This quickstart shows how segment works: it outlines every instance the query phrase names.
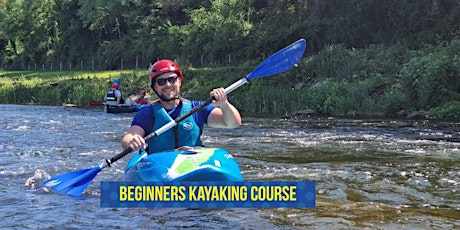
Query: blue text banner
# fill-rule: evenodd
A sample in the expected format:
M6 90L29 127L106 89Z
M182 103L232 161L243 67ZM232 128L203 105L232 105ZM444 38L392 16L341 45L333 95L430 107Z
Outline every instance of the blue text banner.
M101 181L101 207L106 208L218 208L314 208L316 205L316 186L315 182L294 182L290 181L270 182L195 182L188 181L174 182L133 182L125 181L121 182Z

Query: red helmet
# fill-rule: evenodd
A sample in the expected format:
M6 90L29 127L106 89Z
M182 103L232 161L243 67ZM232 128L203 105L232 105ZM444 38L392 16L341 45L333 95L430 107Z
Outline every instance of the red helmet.
M140 90L140 94L145 96L146 94L146 90Z
M112 86L112 88L119 89L119 84L115 83L113 83Z
M160 75L164 73L170 72L174 72L178 75L181 82L182 82L183 78L183 76L179 66L174 62L170 60L162 60L155 62L152 66L149 72L149 80L152 85L152 79L153 79Z

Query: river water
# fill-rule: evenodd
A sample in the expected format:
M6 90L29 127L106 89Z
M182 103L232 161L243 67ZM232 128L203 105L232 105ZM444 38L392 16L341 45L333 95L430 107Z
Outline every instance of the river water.
M207 147L219 147L230 151L239 162L245 181L316 181L317 207L308 209L273 208L269 209L128 209L100 208L100 182L123 180L123 169L130 157L125 157L98 174L80 199L47 191L39 185L49 177L76 170L94 167L122 151L119 141L129 126L133 114L105 114L102 110L94 109L14 105L0 105L0 220L0 227L9 229L70 228L99 229L124 229L145 228L158 229L179 228L202 229L362 229L460 229L460 122L443 122L399 120L372 120L321 118L310 118L302 120L285 120L277 118L265 118L243 117L243 126L232 130L206 128L203 139Z

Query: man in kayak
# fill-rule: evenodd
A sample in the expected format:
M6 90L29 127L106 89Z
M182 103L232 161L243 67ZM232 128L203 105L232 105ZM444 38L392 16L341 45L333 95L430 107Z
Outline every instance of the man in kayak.
M132 101L131 104L134 105L145 105L149 104L149 101L146 97L145 99L146 94L146 90L142 89L139 93L139 97Z
M122 95L119 89L119 84L117 83L113 83L111 89L107 91L107 92L104 98L104 103L107 105L119 105L124 104L124 99L123 101Z
M122 140L122 147L134 150L140 148L147 149L148 153L154 153L186 146L203 146L200 138L204 125L207 124L212 127L225 128L235 128L241 125L241 117L239 112L228 100L223 88L212 89L209 96L214 98L211 104L202 109L178 123L175 127L165 132L160 135L145 142L144 137L158 129L169 122L186 113L196 106L200 105L202 101L193 101L180 97L180 90L184 78L179 66L175 62L168 60L161 60L153 64L149 72L149 79L151 88L155 92L159 99L150 106L138 111L134 117L127 133Z

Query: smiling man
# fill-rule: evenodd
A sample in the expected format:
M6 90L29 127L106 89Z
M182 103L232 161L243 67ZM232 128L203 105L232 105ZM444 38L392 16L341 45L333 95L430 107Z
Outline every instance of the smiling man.
M126 135L122 138L122 148L136 149L140 148L147 149L148 154L173 149L185 146L202 146L201 135L205 123L212 127L225 128L235 128L241 125L241 117L239 112L228 100L223 88L212 89L209 96L214 98L211 104L202 109L178 123L174 128L169 130L155 138L151 139L146 143L144 137L158 129L169 122L186 113L202 103L202 101L193 101L180 97L180 91L184 77L178 65L174 62L170 60L160 60L152 65L149 74L149 78L151 89L155 92L159 99L150 106L144 108L137 112Z

